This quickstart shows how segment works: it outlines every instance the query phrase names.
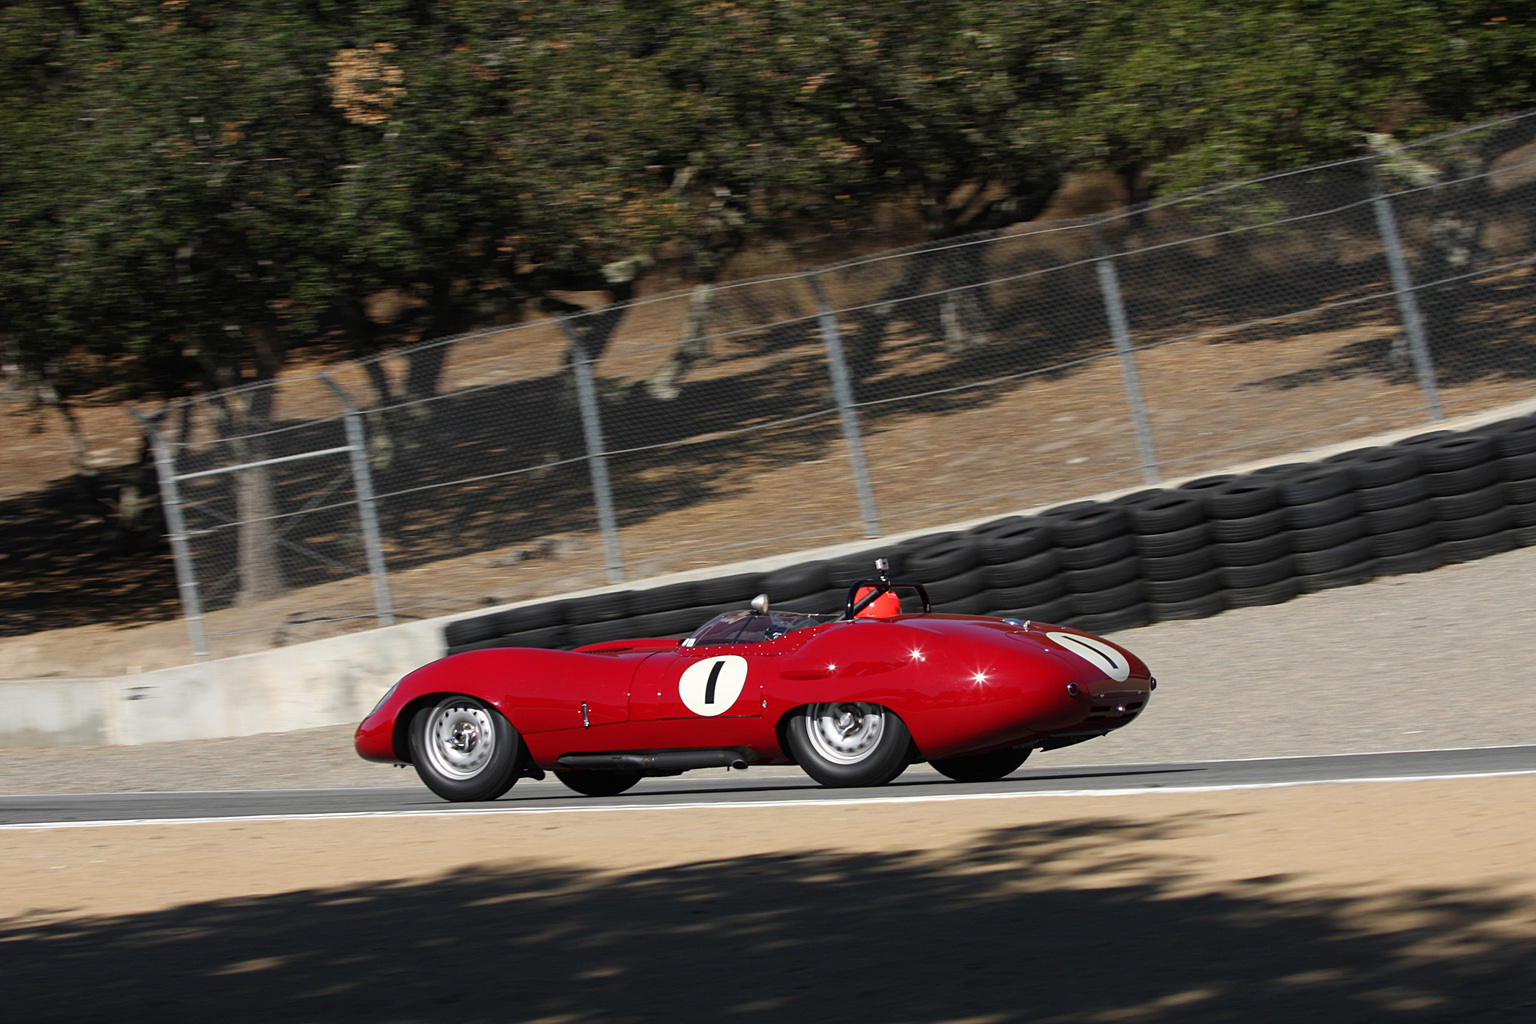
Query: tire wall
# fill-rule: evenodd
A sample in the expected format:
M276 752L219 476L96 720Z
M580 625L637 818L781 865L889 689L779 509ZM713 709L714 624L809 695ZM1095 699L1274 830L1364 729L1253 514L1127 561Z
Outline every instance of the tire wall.
M1308 593L1475 559L1536 543L1536 415L1462 432L1436 431L1385 446L1352 450L1319 462L1276 465L1247 474L1204 477L1171 489L1144 490L1105 502L1079 501L1032 516L1007 516L960 532L936 533L829 561L808 561L765 574L744 573L685 583L548 601L454 621L445 628L445 643L451 653L491 646L575 647L610 640L648 636L685 636L717 612L744 607L758 593L767 592L777 609L824 612L841 610L849 584L872 574L875 557L889 557L893 575L923 581L938 612L1019 617L1104 632L1164 621L1205 617L1230 608L1275 604Z

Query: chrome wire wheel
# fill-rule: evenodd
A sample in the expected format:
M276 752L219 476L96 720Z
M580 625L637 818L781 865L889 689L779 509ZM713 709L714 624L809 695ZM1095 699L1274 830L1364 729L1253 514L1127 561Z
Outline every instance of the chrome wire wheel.
M840 702L815 705L808 708L804 719L810 746L823 759L836 765L856 765L866 760L879 748L886 724L886 710L878 705L860 702Z
M433 768L446 779L467 780L477 777L495 757L497 742L497 730L488 710L476 702L454 701L437 705L426 725L424 754Z

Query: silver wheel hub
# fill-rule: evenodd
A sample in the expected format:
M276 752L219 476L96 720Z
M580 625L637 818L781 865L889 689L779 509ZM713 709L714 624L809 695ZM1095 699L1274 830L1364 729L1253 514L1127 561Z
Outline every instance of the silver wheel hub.
M856 764L868 758L878 746L885 729L885 711L877 705L858 702L844 702L831 704L812 705L805 716L809 742L816 753L829 762L846 765Z
M496 741L495 727L488 712L479 706L463 704L446 704L435 708L426 728L425 754L432 768L445 777L462 780L473 778L483 770L495 753Z

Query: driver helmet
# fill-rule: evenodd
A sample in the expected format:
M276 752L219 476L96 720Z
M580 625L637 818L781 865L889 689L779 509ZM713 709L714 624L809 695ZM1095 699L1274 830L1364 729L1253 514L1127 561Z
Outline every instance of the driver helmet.
M894 592L888 591L879 596L863 609L856 613L857 618L886 618L901 614L901 604L900 599ZM855 603L862 600L876 589L868 586L859 588L855 597Z

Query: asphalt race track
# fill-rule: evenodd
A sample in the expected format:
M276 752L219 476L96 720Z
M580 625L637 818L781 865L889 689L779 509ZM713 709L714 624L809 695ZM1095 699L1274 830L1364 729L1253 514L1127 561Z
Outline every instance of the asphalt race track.
M1536 745L1325 756L1036 769L1025 768L998 783L956 784L921 766L879 789L821 789L796 769L770 768L720 774L645 779L626 795L604 798L578 796L554 780L522 780L500 801L453 805L438 799L419 784L359 789L173 792L0 797L0 828L64 827L94 824L461 814L555 813L699 807L772 806L819 802L942 801L1053 795L1091 795L1278 787L1310 784L1536 774Z

